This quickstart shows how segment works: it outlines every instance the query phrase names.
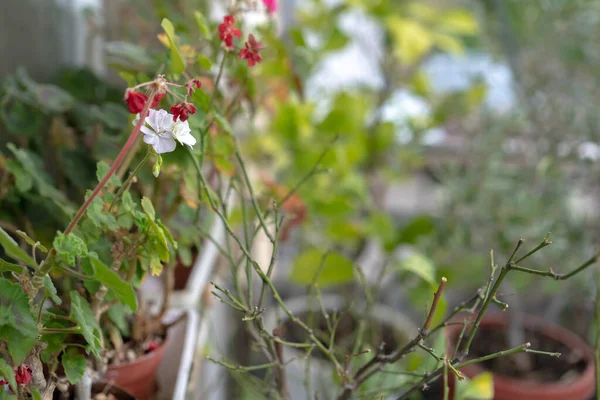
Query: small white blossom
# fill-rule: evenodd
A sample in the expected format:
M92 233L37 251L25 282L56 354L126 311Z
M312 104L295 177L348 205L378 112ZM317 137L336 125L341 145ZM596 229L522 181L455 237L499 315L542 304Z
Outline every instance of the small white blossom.
M159 154L171 152L175 149L176 143L173 137L173 128L174 126L173 115L164 110L156 110L150 109L148 117L145 118L144 124L140 129L144 136L143 141L152 146L156 153ZM135 126L140 117L139 113L133 122Z
M191 130L188 121L182 121L178 120L175 124L173 128L173 137L183 145L187 145L191 147L196 144L196 138L191 135Z

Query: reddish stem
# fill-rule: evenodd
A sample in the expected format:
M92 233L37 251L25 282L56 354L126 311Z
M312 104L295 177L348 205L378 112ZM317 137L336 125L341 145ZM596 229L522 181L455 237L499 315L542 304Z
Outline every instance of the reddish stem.
M125 157L132 147L145 120L145 118L140 117L131 134L104 177L94 189L89 197L80 208L77 213L64 232L64 235L68 235L76 226L78 222L82 217L89 206L115 172ZM154 97L154 92L150 93L150 94L142 112L140 115L143 116L147 115L151 103Z

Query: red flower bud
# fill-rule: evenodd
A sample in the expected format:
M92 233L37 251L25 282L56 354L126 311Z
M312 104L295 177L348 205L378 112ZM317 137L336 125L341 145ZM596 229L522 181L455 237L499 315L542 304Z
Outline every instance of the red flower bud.
M24 365L19 366L15 372L15 379L18 385L27 385L31 382L32 376L32 370L28 365L22 364Z
M171 107L171 112L173 115L173 120L176 121L179 117L180 121L186 121L190 115L187 114L194 114L196 111L196 107L190 103L184 102L180 102Z
M262 61L260 53L259 53L262 48L262 44L254 39L253 34L250 34L246 43L245 41L245 48L240 50L238 57L241 59L247 59L248 67L253 67L256 63L260 63Z
M241 39L241 31L233 26L235 20L233 16L228 15L224 17L223 22L219 25L218 29L219 35L219 39L225 43L225 48L228 50L232 50L234 46L234 36Z
M196 79L192 79L186 83L187 92L190 97L192 95L195 88L201 88L202 85L201 84L200 80Z
M148 99L147 95L143 93L137 92L130 89L127 89L124 100L127 104L129 111L134 114L140 113L144 108L145 104Z
M147 347L146 352L149 353L154 351L160 347L160 344L154 340L149 342Z

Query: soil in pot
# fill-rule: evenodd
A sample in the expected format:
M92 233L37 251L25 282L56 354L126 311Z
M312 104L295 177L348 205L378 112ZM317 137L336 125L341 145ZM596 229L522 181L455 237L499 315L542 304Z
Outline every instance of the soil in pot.
M582 374L588 364L586 359L578 352L555 340L543 335L538 331L530 329L525 329L525 336L533 349L556 353L560 353L561 357L552 357L545 355L527 353L526 360L515 355L501 357L486 361L481 364L484 368L500 375L529 381L558 383L563 381L567 382ZM477 358L510 348L507 331L483 327L477 334L472 344L470 352L470 358Z
M106 353L109 361L109 365L103 379L127 390L133 394L139 400L147 400L151 399L157 388L156 373L164 352L164 338L157 336L140 343L130 341L125 343L119 352L113 350Z

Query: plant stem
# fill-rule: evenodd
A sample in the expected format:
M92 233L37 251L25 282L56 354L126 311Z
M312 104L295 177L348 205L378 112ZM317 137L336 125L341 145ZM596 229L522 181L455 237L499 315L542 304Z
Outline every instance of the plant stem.
M148 151L140 163L136 167L134 170L127 178L119 188L112 201L109 207L109 212L112 210L116 202L127 188L132 180L137 174L148 160L152 152Z
M113 175L133 145L141 128L144 123L145 119L144 117L140 117L139 121L138 121L128 139L115 159L110 168L103 178L94 189L91 194L78 211L73 219L64 232L65 236L69 234L75 227L91 203ZM154 92L151 92L149 95L143 110L140 116L145 116L150 108L150 105L154 97Z
M488 307L510 269L509 266L516 255L517 252L524 242L523 238L520 238L513 252L505 265L501 270L497 278L492 287L487 294L485 299L479 311L473 326L462 349L462 357L466 357L468 355L469 349L485 313Z
M348 400L351 396L359 387L363 383L371 376L379 370L375 366L393 363L399 360L408 352L420 344L425 337L429 334L429 329L439 301L441 298L447 279L442 277L437 290L434 294L434 297L427 317L422 327L414 338L399 349L388 355L383 354L379 352L369 361L360 368L353 377L352 381L345 385L345 389L337 400Z

